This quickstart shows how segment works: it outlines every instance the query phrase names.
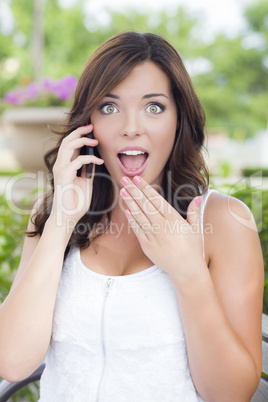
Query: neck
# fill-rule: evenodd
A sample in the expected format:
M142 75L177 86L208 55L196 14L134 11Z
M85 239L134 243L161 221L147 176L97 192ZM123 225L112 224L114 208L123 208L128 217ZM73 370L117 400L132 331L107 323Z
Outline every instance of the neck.
M117 207L111 212L111 219L109 227L107 231L98 239L97 243L103 247L111 250L125 258L131 258L139 256L141 257L144 256L142 249L138 240L135 234L129 224L124 212L121 208Z
M123 242L127 245L135 245L135 247L140 247L139 241L130 226L127 219L124 210L126 209L119 206L117 205L114 209L111 214L111 219L109 229L106 233L113 236L115 240L119 243Z

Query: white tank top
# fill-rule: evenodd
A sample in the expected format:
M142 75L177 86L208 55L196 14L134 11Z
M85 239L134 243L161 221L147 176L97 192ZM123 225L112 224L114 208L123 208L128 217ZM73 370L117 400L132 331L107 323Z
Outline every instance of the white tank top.
M46 367L40 381L40 402L193 402L202 401L194 387L190 373L187 356L186 345L175 288L168 274L155 265L140 272L123 276L108 276L97 273L85 267L81 261L79 249L72 247L64 263L56 300L51 341L46 360ZM214 190L209 190L203 200L200 210L200 220L203 234L203 213L208 196Z

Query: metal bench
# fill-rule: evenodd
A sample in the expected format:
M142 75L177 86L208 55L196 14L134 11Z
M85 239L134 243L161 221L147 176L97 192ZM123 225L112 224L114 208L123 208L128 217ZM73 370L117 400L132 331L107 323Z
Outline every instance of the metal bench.
M263 313L262 320L262 360L263 358L262 365L262 376L258 388L250 402L268 402L268 316L264 314Z
M18 382L9 382L3 379L0 383L0 402L6 402L10 398L18 391L23 388L27 385L36 381L40 380L40 378L43 372L45 367L45 363L43 362L30 376L23 380Z
M262 349L263 360L262 367L262 376L258 388L256 392L250 402L268 402L268 316L263 313L262 320L262 336L263 334ZM18 391L30 383L34 382L39 380L43 371L45 367L45 363L42 363L38 369L32 373L29 377L22 381L13 383L3 380L0 383L0 402L6 402L13 395Z

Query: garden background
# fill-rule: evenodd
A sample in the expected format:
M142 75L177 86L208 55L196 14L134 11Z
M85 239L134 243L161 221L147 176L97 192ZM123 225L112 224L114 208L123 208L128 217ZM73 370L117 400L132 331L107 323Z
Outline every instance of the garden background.
M24 101L24 105L13 105L7 102L6 93L18 87L22 90L46 78L55 82L66 76L79 77L90 55L102 42L115 33L131 30L157 33L169 40L180 53L192 78L197 93L205 109L207 120L206 130L207 139L205 156L211 172L210 186L244 201L252 211L256 220L264 257L266 276L264 299L264 312L268 313L268 109L268 2L264 0L250 0L243 2L242 13L244 24L235 33L224 30L209 33L205 15L188 7L179 0L173 2L172 8L163 7L159 9L150 8L150 0L145 9L130 7L124 1L120 11L106 8L95 14L88 6L91 2L87 0L60 1L56 0L2 0L0 8L0 214L0 303L6 297L19 262L23 235L30 209L37 195L44 190L42 185L31 186L31 195L27 185L21 180L20 187L11 195L6 191L12 179L33 174L23 168L16 159L11 148L9 123L2 118L7 111L24 106L62 106L67 110L70 101L67 96L52 95L47 93ZM27 390L24 397L21 392L13 401L36 401L38 391L34 385L31 396Z

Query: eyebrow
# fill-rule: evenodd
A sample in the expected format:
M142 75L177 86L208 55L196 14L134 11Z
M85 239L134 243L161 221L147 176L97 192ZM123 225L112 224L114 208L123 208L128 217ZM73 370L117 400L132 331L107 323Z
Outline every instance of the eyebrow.
M110 93L106 95L103 97L108 97L116 99L120 99L119 96L118 96Z
M162 96L167 98L168 100L168 96L164 94L160 93L151 93L153 94L148 94L143 96L143 99L147 99L153 97L157 97Z
M152 94L147 94L143 96L143 99L147 99L153 97L158 97L162 96L168 99L169 99L168 96L162 93L150 93ZM114 94L110 93L105 96L105 97L109 97L115 99L120 99L120 97Z

